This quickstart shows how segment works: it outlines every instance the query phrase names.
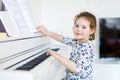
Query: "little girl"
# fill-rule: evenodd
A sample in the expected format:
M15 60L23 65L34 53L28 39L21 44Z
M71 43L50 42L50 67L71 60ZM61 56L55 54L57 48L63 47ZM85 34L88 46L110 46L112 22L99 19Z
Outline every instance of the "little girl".
M93 57L95 53L94 47L92 43L90 42L95 39L96 23L96 19L94 15L88 12L83 12L75 16L73 31L75 38L71 38L65 37L56 33L49 31L43 26L41 26L37 27L38 31L39 31L43 34L49 36L54 39L61 42L66 44L67 45L72 46L72 52L70 53L70 57L71 58L67 59L56 52L55 52L51 50L49 50L47 54L52 56L59 61L67 68L66 71L66 76L61 80L92 80L92 74L93 70L92 65L93 61Z

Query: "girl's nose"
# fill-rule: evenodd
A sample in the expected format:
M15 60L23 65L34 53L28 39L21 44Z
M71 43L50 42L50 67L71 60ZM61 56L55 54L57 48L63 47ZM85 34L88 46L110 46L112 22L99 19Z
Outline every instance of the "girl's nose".
M79 26L77 30L79 31L82 31L82 28L80 27Z

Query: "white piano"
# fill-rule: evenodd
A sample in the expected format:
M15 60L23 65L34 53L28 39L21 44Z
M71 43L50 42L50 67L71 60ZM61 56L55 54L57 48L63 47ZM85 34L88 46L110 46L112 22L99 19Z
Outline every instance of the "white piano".
M43 36L38 33L32 33L30 34L25 34L23 37L22 35L18 37L9 37L4 39L0 39L0 80L61 80L62 77L66 75L65 74L64 70L65 68L61 63L54 59L54 57L50 56L46 56L46 54L47 50L51 49L58 52L62 55L67 57L69 51L67 47L63 45L57 46L52 46L54 45L50 43L52 42L51 38L47 37L48 36ZM66 54L63 54L64 53Z

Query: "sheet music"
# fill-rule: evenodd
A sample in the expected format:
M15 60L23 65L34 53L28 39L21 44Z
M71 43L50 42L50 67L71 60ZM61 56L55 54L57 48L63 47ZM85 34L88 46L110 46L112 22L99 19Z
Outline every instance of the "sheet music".
M14 24L17 24L16 28L17 26L18 28L22 35L22 33L27 33L36 32L36 28L34 24L33 18L30 11L27 1L28 0L3 0L3 2L8 11L13 19Z
M36 32L35 23L33 19L33 17L30 11L30 10L27 0L16 0L18 4L20 9L21 9L23 16L31 32Z

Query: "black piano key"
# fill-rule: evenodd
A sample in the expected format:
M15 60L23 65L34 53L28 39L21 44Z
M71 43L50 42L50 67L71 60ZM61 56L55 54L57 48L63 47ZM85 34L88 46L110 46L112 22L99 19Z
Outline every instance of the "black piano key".
M23 65L17 68L17 70L29 70L33 68L39 64L47 58L50 57L46 55L46 53L43 54L37 57Z
M41 55L37 57L23 65L15 69L18 70L28 70L28 71L32 69L39 64L49 57L50 56L45 54L48 52L46 52ZM52 49L50 50L57 51L59 50L59 48L54 48L56 49Z
M54 48L50 50L57 51L61 48Z

